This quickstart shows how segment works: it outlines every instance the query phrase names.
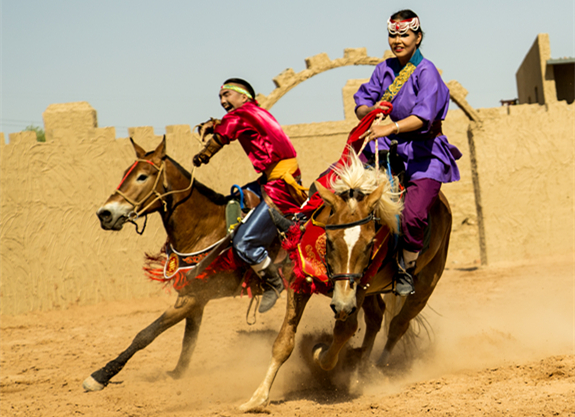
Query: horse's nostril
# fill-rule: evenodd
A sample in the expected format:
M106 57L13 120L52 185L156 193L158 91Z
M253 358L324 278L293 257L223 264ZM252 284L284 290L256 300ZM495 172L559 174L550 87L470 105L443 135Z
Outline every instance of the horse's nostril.
M336 309L336 308L335 304L331 303L333 304L330 304L330 306L332 310L334 313L335 314L337 315L338 313Z
M107 221L111 219L112 215L110 211L108 210L102 210L98 212L97 215L101 221Z

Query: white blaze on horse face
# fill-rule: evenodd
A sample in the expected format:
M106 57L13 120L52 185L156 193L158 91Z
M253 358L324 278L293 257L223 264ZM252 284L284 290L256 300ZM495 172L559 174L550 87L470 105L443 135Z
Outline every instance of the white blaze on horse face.
M360 225L344 229L344 241L346 242L348 250L348 257L346 269L346 273L351 273L351 255L354 247L358 241L360 237L361 231L361 227Z

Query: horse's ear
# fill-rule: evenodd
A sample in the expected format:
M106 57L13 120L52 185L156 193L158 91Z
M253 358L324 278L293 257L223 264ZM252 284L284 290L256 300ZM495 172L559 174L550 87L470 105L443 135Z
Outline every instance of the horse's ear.
M146 153L146 151L141 147L130 137L130 140L135 151L136 155L137 158L140 159L144 157Z
M337 196L317 181L314 182L314 183L318 193L319 193L325 203L334 208L338 205L341 199L341 198Z
M160 162L166 155L166 136L164 135L162 140L161 142L155 150L151 158L152 159L157 162L160 163Z
M370 213L374 211L377 205L383 194L385 183L382 183L371 193L368 195L367 202L366 201L367 208Z

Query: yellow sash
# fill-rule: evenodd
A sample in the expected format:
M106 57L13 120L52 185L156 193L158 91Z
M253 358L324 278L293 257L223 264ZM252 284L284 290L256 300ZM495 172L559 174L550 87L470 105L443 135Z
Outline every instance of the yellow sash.
M283 179L288 186L288 190L290 194L299 205L303 204L308 197L307 194L308 189L298 184L293 175L297 171L298 167L296 158L282 160L270 166L264 171L268 181Z
M383 101L391 102L400 90L404 84L409 78L416 68L416 66L410 62L408 62L405 67L401 70L399 74L395 79L393 83L389 86L383 95L381 99Z

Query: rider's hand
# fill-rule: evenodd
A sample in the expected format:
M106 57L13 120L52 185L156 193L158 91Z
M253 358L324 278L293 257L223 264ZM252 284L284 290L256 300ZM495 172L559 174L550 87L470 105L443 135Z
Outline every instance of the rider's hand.
M370 107L366 105L359 106L356 111L356 114L359 120L363 119L366 115L370 113L374 110L376 109L380 109L384 110L385 114L384 118L385 118L392 107L387 106L388 103L381 101Z
M209 121L198 125L198 132L199 134L202 138L209 134L213 134L214 128L213 124Z
M397 127L393 124L388 124L384 125L372 125L370 129L369 129L363 134L358 139L363 139L369 136L369 141L373 141L381 137L385 137L395 133Z
M209 161L209 159L205 154L199 153L193 157L193 165L197 167L199 167L203 164L207 164Z
M221 120L212 118L209 118L211 119L207 121L198 125L198 132L201 138L203 138L207 135L211 135L214 134L214 130L217 125L221 123Z
M387 113L391 108L392 107L387 106L388 103L384 101L377 103L376 104L373 109L374 109L378 108L383 110ZM387 116L388 115L384 116L387 117Z

